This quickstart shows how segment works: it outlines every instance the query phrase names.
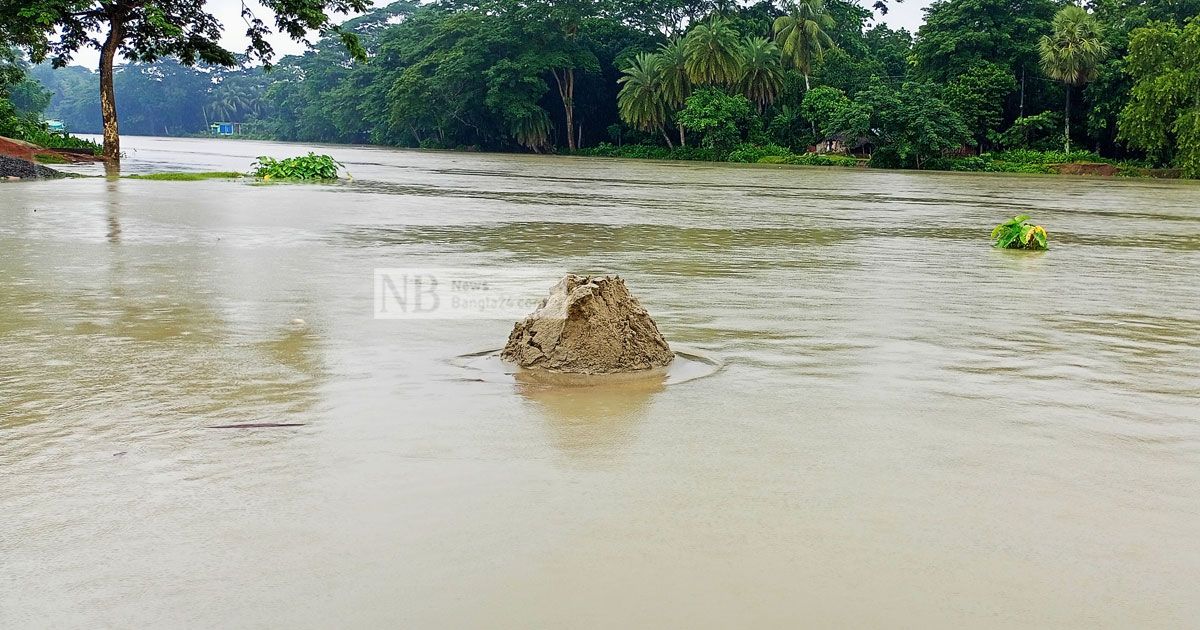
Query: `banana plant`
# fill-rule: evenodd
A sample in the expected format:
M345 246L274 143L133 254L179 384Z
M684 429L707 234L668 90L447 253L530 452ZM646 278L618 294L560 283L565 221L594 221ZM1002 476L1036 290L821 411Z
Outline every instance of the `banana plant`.
M994 241L993 245L998 248L1015 249L1042 250L1047 249L1047 232L1042 226L1028 224L1029 215L1018 215L1007 221L996 226L991 233L991 237Z

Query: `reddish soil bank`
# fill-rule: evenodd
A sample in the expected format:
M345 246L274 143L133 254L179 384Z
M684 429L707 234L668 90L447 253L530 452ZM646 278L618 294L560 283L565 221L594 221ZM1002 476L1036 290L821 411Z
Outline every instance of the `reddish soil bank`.
M1119 168L1111 164L1103 163L1071 163L1058 165L1053 168L1057 173L1067 175L1095 175L1112 177L1116 175L1120 172Z
M0 136L0 155L31 161L35 161L34 155L51 155L71 163L104 161L103 159L86 152L77 152L73 150L51 149L42 147L23 141Z

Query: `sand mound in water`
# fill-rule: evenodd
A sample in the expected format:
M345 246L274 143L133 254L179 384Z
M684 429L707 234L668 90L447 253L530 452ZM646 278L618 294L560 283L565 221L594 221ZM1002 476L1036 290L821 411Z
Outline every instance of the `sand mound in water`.
M606 374L634 372L669 365L674 355L649 314L631 294L623 280L618 277L598 277L569 274L553 287L548 298L531 314L514 326L501 357L523 367L578 374Z

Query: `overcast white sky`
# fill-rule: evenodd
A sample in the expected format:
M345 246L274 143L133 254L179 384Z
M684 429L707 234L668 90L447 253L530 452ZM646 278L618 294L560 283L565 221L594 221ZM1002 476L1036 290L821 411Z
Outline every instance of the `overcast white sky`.
M225 27L222 43L225 48L238 52L244 51L247 43L244 33L246 28L240 14L241 0L208 0L207 5ZM881 19L892 28L905 28L914 33L923 21L923 8L933 0L906 0L900 3L890 0L890 9L887 15ZM285 35L276 35L270 38L278 56L298 53L304 50L304 45L293 41ZM98 63L99 52L91 49L83 49L76 55L73 63L95 69ZM272 14L255 3L249 2L257 15L269 25L272 25ZM863 5L869 7L873 0L860 0ZM375 4L384 5L388 0L375 0Z

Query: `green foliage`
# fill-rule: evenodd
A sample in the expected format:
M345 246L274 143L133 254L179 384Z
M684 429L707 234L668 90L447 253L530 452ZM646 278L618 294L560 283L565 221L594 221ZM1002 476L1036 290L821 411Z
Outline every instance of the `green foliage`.
M622 87L618 95L617 104L621 119L635 128L645 131L659 130L668 118L667 107L668 103L664 91L663 65L658 55L640 52L622 72L622 76L618 80Z
M991 160L1021 164L1059 164L1081 162L1110 162L1094 152L1083 150L1079 150L1068 152L1053 150L1046 151L1026 150L1011 150L986 154Z
M818 138L810 123L801 113L801 108L787 105L778 108L776 115L772 117L767 129L767 135L772 141L781 145L801 150L817 142Z
M752 109L749 101L741 95L730 95L714 88L702 88L694 92L687 100L684 109L679 112L678 121L687 128L700 133L702 147L719 151L727 151L732 148L743 138L752 114Z
M69 2L54 0L31 0L24 2L0 2L0 20L9 39L28 51L36 63L50 57L56 66L65 66L82 47L101 48L104 37L94 37L97 32L107 35L115 27L122 56L131 61L151 61L163 57L176 57L187 66L202 62L230 66L237 64L236 55L219 45L223 26L206 8L206 3L192 0L158 0L152 4L139 0L84 0ZM327 12L345 14L364 11L371 4L366 0L273 0L269 5L275 27L294 39L303 39L309 31L331 30L340 34ZM247 51L249 58L269 62L275 53L268 39L273 29L247 8L243 16L250 25L246 32L250 41Z
M1042 68L1048 76L1065 84L1064 133L1064 150L1070 152L1070 100L1072 88L1081 86L1095 78L1100 64L1108 52L1108 47L1103 38L1103 29L1093 16L1080 6L1068 5L1057 12L1052 23L1053 32L1049 35L1045 35L1038 41Z
M692 28L684 40L683 44L686 55L685 66L689 79L697 85L733 85L738 81L742 62L741 56L742 50L738 40L738 34L727 21L719 17L715 17Z
M762 145L758 145L747 143L743 143L730 152L725 161L748 163L761 162L764 157L775 157L786 158L793 155L791 151L785 147L773 144Z
M305 156L277 159L266 156L260 156L252 167L254 176L266 180L330 180L338 178L339 167L345 167L329 155L318 155L310 152Z
M82 47L100 50L100 92L102 100L112 99L114 88L114 61L118 54L129 62L151 62L164 57L173 57L188 67L200 62L227 67L237 65L237 56L221 45L223 26L209 10L208 3L194 0L74 0L0 1L0 36L27 51L35 63L50 59L55 67L65 66ZM326 11L344 14L366 10L370 0L272 0L265 3L275 27L295 40L304 40L309 31L326 31L338 37L357 59L365 59L366 53L355 35L334 24ZM269 65L275 52L267 39L273 30L244 3L240 15L249 27L245 32L249 42L245 56ZM115 107L107 106L102 109L107 156L119 157L119 133Z
M55 154L43 153L38 153L33 155L34 161L43 164L65 164L70 162L66 159Z
M786 157L784 163L793 165L824 166L855 167L859 165L859 161L852 157L828 154L806 153L802 153Z
M1037 149L1046 150L1051 149L1058 140L1052 137L1056 129L1061 123L1061 118L1058 112L1047 111L1036 115L1017 118L1007 130L999 133L993 132L989 138L992 143L1003 149Z
M577 150L574 154L584 156L636 159L676 160L693 161L721 161L721 154L714 150L695 147L678 147L670 148L659 146L640 144L630 144L618 146L607 143L601 143L596 146Z
M1051 21L1060 4L1054 0L937 0L927 7L925 19L917 34L917 40L913 48L913 57L918 75L922 78L940 83L949 83L982 63L1001 63L1012 75L1019 77L1023 68L1033 73L1039 61L1037 37L1050 31Z
M840 127L860 126L848 121L851 114L852 103L841 90L830 87L817 87L807 92L804 96L800 111L806 119L813 122L821 133L826 136L833 135L843 131Z
M991 233L991 238L994 242L993 246L997 248L1039 250L1047 250L1047 234L1044 228L1040 226L1028 224L1029 215L1018 215L1007 221L996 226Z
M178 10L200 17L205 3L184 8L175 0L148 3L134 21L150 30L125 38L154 45L125 54L113 77L124 134L202 135L216 118L241 123L244 135L287 140L385 144L414 147L546 152L592 146L600 154L627 151L594 145L611 139L633 155L668 158L818 160L779 154L770 144L797 153L831 135L871 142L873 166L1046 173L1057 162L1000 159L997 153L962 158L964 146L998 150L1064 148L1065 113L1086 121L1087 144L1129 173L1142 172L1128 163L1145 150L1156 165L1200 164L1200 115L1193 114L1197 84L1188 19L1200 12L1200 0L1088 0L1089 15L1056 32L1052 24L1061 0L934 0L916 40L906 31L871 25L872 12L847 0L760 3L632 3L489 0L458 0L421 4L399 0L342 23L342 32L326 31L304 54L282 58L269 73L256 64L192 68L185 64L204 60L205 32L193 33L194 58L150 58L141 54L172 38ZM74 132L101 132L98 73L78 67L35 66L26 74L12 61L6 99L0 98L0 132L54 143L33 113L52 95L44 116L64 120ZM1084 92L1043 76L1038 43L1043 34L1056 42L1099 41L1111 54L1094 68ZM46 42L73 35L22 18L0 22L0 31L41 34ZM69 5L87 13L98 1L29 0L30 15L59 15ZM281 8L316 7L321 0L284 0ZM362 48L349 51L341 33L353 34ZM1134 51L1130 33L1145 33L1144 42ZM1077 124L1072 132L1081 141L1086 127ZM14 4L0 0L0 18ZM135 0L115 0L105 5L122 6ZM1085 39L1058 36L1086 33Z
M986 141L998 130L1003 120L1005 98L1018 89L1017 81L1009 69L999 64L988 62L983 62L974 66L947 84L943 92L945 102L956 110L973 133L977 143Z
M794 153L784 147L772 144L762 145L757 145L746 143L739 146L730 152L726 160L730 162L824 166L854 167L859 165L859 161L852 157L837 155L810 153Z
M926 159L938 157L947 151L958 149L972 142L970 132L955 110L936 96L934 88L924 83L908 82L895 89L880 81L876 81L864 91L829 124L832 129L849 138L867 137L873 139L884 154L877 159L873 154L871 165L889 168L913 166L920 169Z
M1200 177L1200 18L1194 16L1183 29L1164 23L1156 23L1132 32L1127 68L1134 81L1131 99L1119 115L1119 135L1133 146L1145 150L1160 163L1169 163L1180 169L1186 177Z
M742 63L737 87L745 97L756 104L760 112L768 105L774 102L783 85L783 69L780 63L780 53L774 42L762 37L749 37L743 43L740 56Z
M1041 37L1039 47L1042 68L1049 77L1072 86L1080 86L1093 79L1099 64L1107 53L1107 46L1103 38L1103 29L1093 16L1084 9L1076 5L1068 5L1057 12L1052 22L1052 33Z
M809 77L815 64L823 59L825 52L835 46L827 31L835 26L835 20L827 13L823 0L798 0L789 6L789 13L776 19L773 25L773 32L786 61L804 75L807 90Z

